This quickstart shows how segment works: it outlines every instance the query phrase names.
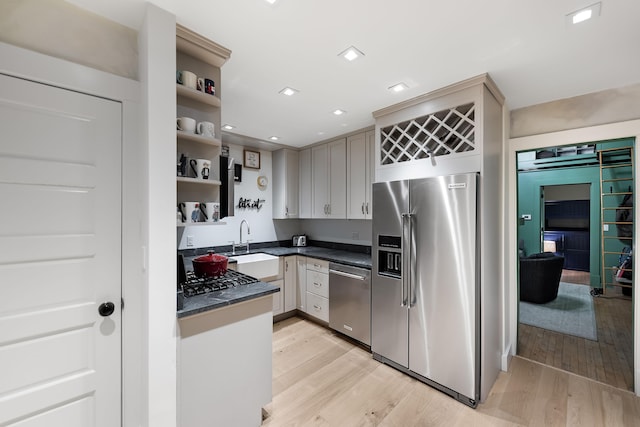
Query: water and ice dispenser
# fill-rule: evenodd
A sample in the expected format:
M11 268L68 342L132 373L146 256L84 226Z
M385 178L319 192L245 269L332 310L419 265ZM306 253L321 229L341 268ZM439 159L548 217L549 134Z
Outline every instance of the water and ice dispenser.
M380 235L378 238L378 274L397 278L401 278L402 268L402 259L401 236L390 236Z

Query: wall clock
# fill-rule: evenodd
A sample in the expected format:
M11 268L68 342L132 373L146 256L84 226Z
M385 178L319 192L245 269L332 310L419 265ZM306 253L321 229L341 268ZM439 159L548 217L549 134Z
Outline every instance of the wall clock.
M268 185L268 180L266 176L259 176L257 179L257 185L259 189L263 191L266 190L266 189Z

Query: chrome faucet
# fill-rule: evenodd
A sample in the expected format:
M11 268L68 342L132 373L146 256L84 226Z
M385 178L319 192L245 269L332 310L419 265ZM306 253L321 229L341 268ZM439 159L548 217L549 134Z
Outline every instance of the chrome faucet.
M247 225L247 233L249 236L250 232L250 228L248 222L244 219L243 219L240 224L240 231L239 229L240 234L240 238L239 243L241 245L243 244L242 235L242 225L245 224ZM248 248L247 249L248 251Z

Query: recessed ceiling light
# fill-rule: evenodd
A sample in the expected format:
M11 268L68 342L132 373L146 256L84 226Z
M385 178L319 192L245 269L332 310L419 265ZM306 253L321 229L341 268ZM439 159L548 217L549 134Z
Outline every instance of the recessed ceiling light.
M286 87L279 91L279 93L287 96L291 96L299 92L299 91L290 87Z
M395 93L403 91L407 89L408 89L408 87L405 83L401 82L399 83L398 83L389 87L388 90L389 90Z
M277 136L270 136L269 139L273 141L275 141L279 140L279 137Z
M574 15L573 14L572 20L573 24L574 24L585 21L591 18L592 14L592 10L591 9L587 9L580 12Z
M570 13L566 15L566 22L569 24L577 24L583 22L600 15L601 7L601 2L599 2L586 7Z
M225 124L221 127L226 130L231 130L235 128L236 127L229 124Z
M265 0L266 2L270 4L274 4L277 0Z
M337 109L333 111L333 114L337 116L338 116L342 115L346 113L346 111L339 109Z
M338 54L338 56L342 56L344 58L349 61L352 61L356 59L361 56L364 56L364 53L355 47L354 46L350 46L345 50Z

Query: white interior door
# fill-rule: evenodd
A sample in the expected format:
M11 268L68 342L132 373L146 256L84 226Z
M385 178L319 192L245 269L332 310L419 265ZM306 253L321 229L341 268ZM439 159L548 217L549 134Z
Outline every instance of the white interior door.
M121 424L121 115L119 103L0 74L0 281L0 425L39 426L112 426ZM114 302L115 310L110 316L99 315L100 304L107 301Z

